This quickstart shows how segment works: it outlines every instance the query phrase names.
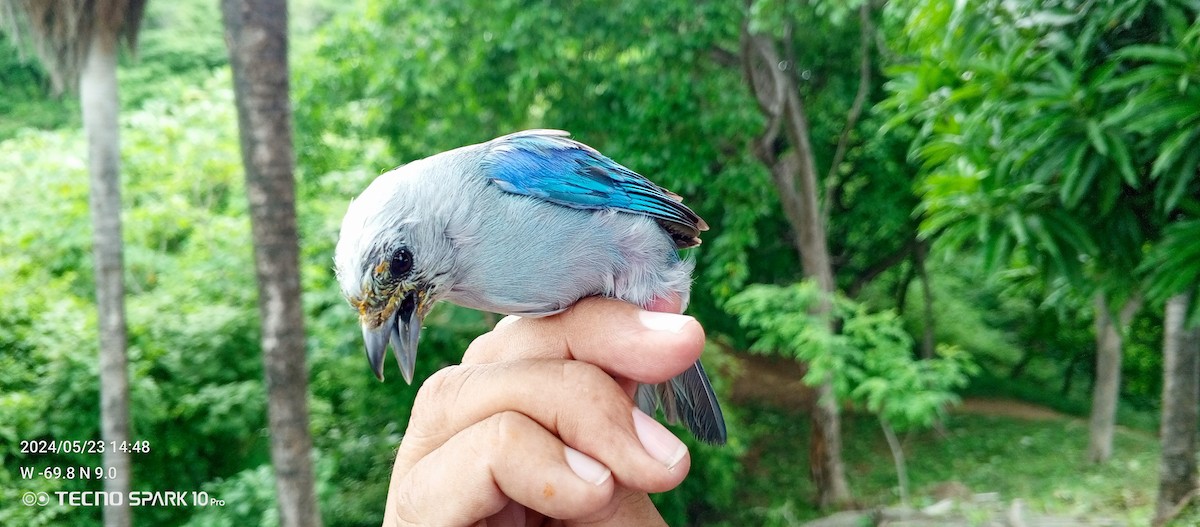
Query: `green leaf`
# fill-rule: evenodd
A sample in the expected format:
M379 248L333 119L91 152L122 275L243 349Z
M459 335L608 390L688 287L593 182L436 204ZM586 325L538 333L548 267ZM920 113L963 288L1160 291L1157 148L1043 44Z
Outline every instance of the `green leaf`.
M1150 175L1156 178L1172 168L1179 157L1186 151L1196 151L1200 146L1197 141L1200 136L1200 128L1184 128L1172 134L1163 145L1156 158Z
M1139 268L1141 272L1146 273L1148 285L1146 291L1148 298L1161 302L1174 295L1188 290L1200 283L1200 243L1195 243L1200 237L1200 219L1174 222L1166 230L1161 241L1152 248L1146 259Z
M1176 178L1171 190L1163 204L1163 209L1167 211L1174 210L1182 198L1189 187L1198 180L1200 180L1200 173L1198 173L1200 161L1200 148L1192 148L1181 161L1177 170L1175 172Z
M1108 156L1108 145L1104 138L1104 134L1101 129L1099 123L1093 119L1086 120L1086 133L1093 147L1100 155Z
M1123 138L1119 136L1114 132L1110 130L1106 135L1113 159L1125 182L1135 189L1139 187L1140 182L1131 160L1129 150Z
M1088 154L1088 142L1079 142L1073 148L1066 166L1062 167L1061 177L1062 181L1059 194L1061 200L1071 206L1076 204L1075 200L1086 187L1085 175L1082 170L1083 157Z
M1114 58L1120 59L1162 63L1178 65L1187 65L1188 57L1182 50L1166 46L1158 45L1131 45L1123 48L1113 53Z
M1127 93L1131 91L1138 85L1158 82L1173 75L1177 74L1178 70L1171 67L1152 65L1147 65L1135 69L1103 84L1099 87L1100 93L1112 93L1116 92Z
M1011 230L1014 234L1019 245L1023 245L1028 242L1029 235L1022 218L1020 217L1019 213L1014 210L1007 215L1007 220Z
M1102 163L1101 159L1093 156L1089 156L1081 170L1078 177L1078 182L1072 194L1065 201L1068 206L1073 207L1077 206L1085 195L1087 195L1097 174Z
M1183 99L1178 99L1168 104L1146 105L1136 114L1127 121L1126 125L1129 129L1146 134L1160 133L1164 130L1174 130L1182 123L1186 123L1197 119L1200 109Z

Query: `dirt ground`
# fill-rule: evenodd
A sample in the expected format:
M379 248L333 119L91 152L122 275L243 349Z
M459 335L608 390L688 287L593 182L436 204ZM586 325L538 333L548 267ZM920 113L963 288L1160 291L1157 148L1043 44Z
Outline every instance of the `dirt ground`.
M734 384L732 397L736 403L761 402L784 408L807 408L813 396L814 391L801 381L804 371L794 360L756 355L742 354L737 356L741 371ZM1031 420L1048 420L1069 418L1069 416L1044 407L1012 399L980 398L966 398L959 406L952 408L952 412L1017 418Z

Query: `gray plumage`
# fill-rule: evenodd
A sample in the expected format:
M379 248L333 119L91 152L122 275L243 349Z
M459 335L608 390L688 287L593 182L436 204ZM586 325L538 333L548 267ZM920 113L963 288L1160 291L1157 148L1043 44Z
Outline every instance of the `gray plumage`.
M406 379L410 381L420 323L432 303L443 299L467 308L536 318L558 313L586 296L605 295L645 307L655 299L676 294L686 303L690 292L692 261L679 258L675 248L699 243L697 234L708 227L673 195L582 144L567 139L564 131L528 131L434 155L382 174L349 206L334 256L341 291L361 315L371 365L382 379L382 351L389 339ZM659 399L669 421L684 421L700 439L721 444L725 440L724 420L700 362L665 386L639 388L638 405L652 415Z

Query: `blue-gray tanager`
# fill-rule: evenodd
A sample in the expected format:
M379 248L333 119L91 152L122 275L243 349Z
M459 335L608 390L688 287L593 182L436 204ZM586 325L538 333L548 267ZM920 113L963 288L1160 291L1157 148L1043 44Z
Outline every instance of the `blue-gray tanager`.
M369 362L377 377L383 379L383 360L389 340L406 381L411 383L421 323L435 301L444 300L469 308L534 318L559 313L585 296L603 295L646 307L655 299L678 295L686 306L690 288L692 262L680 259L675 249L696 246L707 225L677 196L558 130L529 130L441 153L403 166L377 177L347 209L336 248L335 263L341 291L359 314ZM669 422L683 422L700 440L723 444L727 435L721 409L700 361L664 385L638 387L638 406L652 415L660 403Z

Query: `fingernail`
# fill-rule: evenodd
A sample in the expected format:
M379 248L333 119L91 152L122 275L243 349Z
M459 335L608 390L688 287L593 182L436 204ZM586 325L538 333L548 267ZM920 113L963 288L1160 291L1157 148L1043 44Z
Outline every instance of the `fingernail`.
M633 411L633 418L636 432L640 441L647 452L671 471L675 468L687 453L687 447L670 431L639 409L635 407Z
M582 479L596 486L601 485L611 477L611 470L589 456L568 446L565 446L565 455L567 463L574 472Z
M648 329L655 331L665 331L673 333L678 333L682 330L683 326L693 319L692 317L683 315L650 311L642 311L638 313L641 324Z

